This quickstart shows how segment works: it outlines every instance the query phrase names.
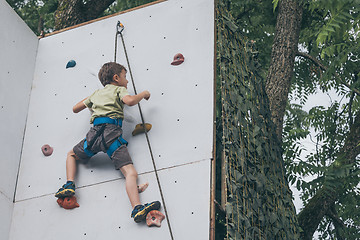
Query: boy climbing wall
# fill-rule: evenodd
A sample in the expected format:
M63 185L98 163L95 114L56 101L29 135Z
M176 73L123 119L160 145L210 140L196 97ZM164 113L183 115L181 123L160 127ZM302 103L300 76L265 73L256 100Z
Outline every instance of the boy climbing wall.
M89 160L92 156L101 151L106 153L110 157L114 164L116 169L120 169L124 176L126 181L126 191L133 209L131 216L137 223L145 220L147 213L153 210L158 210L160 207L160 202L156 201L142 205L139 198L137 183L137 174L127 148L127 141L122 138L122 123L124 116L123 108L125 104L129 106L137 105L142 99L149 100L150 94L147 90L135 95L130 95L127 90L128 81L126 78L126 70L124 66L113 62L109 62L104 64L100 70L98 76L100 81L105 88L97 90L90 96L76 104L73 108L73 112L77 113L88 107L93 111L90 121L94 126L90 129L85 138L67 153L66 166L67 182L56 192L55 197L61 198L73 196L75 193L75 185L74 181L75 177L77 160Z

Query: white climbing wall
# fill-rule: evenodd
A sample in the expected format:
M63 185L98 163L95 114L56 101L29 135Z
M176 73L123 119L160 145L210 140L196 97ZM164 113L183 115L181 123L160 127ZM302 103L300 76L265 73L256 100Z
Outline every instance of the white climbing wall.
M31 84L33 76L38 39L34 34L22 20L4 0L0 0L0 149L1 153L0 162L0 239L8 239L8 235L10 227L14 203L13 202L17 176L22 146L24 131L29 102Z
M67 152L84 137L90 126L89 122L90 112L85 110L77 114L72 113L72 106L102 86L97 78L97 73L104 62L113 61L116 25L119 20L125 25L124 38L137 91L149 90L152 94L150 100L140 102L145 121L152 124L152 130L148 133L152 152L157 167L174 239L209 239L211 164L213 154L214 38L214 0L169 0L100 20L40 39L37 54L23 145L9 240L16 240L31 237L35 239L62 239L68 235L73 239L170 239L169 226L164 219L161 228L149 228L143 223L137 224L130 218L131 208L125 190L125 181L120 171L116 171L106 154L100 154L91 159L89 163L79 165L76 182L78 188L76 194L80 207L72 210L64 210L57 205L54 193L66 181L65 160ZM125 107L124 138L129 141L129 150L139 175L139 183L150 182L149 188L139 196L143 203L161 199L152 163L150 151L144 134L133 137L131 133L137 123L141 122L138 107ZM128 68L120 38L118 38L117 62L122 63ZM176 66L170 64L177 53L182 53L186 59L183 64ZM46 143L54 148L53 154L45 158L40 148ZM75 60L77 64L72 68L64 68L69 60ZM133 94L133 86L128 72L128 90ZM20 156L20 149L16 151Z

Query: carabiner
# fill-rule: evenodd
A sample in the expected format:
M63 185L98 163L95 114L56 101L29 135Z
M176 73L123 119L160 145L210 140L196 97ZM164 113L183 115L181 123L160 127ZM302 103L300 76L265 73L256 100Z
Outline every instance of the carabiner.
M117 34L121 34L124 29L124 25L119 21L118 20L117 27Z

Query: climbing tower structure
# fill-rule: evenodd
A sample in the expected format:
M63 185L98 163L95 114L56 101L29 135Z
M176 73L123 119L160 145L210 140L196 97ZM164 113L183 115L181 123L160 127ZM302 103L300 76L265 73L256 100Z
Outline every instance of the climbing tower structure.
M209 0L178 0L158 1L143 7L76 26L38 39L4 0L0 0L1 51L0 92L1 145L0 178L0 232L3 239L17 240L31 237L38 239L63 239L65 235L75 239L177 239L209 239L211 214L211 170L213 156L214 94L214 2ZM125 191L125 181L120 172L115 170L111 161L106 154L98 154L85 164L80 164L78 168L76 194L80 208L66 210L58 206L54 193L66 181L65 160L67 152L84 137L90 126L89 122L90 112L72 113L72 105L102 87L96 75L103 63L115 60L131 70L137 91L148 90L152 93L150 100L141 102L141 109L145 122L153 124L146 138L144 134L132 136L135 125L142 122L138 107L125 107L124 136L129 142L129 150L139 175L139 184L149 182L149 187L140 196L143 203L159 199L166 208L167 219L162 222L162 226L149 228L144 224L136 224L130 217L131 207ZM124 24L123 36L128 56L128 62L125 56L122 40L115 41L118 20ZM46 143L54 149L50 156L44 156L40 148ZM185 61L178 65L171 64L178 53L182 54ZM130 93L134 94L133 86L128 75ZM67 63L73 59L75 66L66 68Z

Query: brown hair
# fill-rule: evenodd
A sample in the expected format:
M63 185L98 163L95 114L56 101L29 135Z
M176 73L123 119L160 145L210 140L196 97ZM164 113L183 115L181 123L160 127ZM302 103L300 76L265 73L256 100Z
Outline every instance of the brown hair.
M113 62L108 62L103 65L98 74L98 77L103 86L105 86L113 81L113 76L116 74L120 74L122 70L123 70L127 71L125 67L117 63Z

